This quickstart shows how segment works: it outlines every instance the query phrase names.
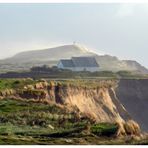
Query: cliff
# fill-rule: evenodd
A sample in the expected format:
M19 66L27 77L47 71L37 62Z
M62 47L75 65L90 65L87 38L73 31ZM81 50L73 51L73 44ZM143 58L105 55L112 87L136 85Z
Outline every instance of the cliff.
M136 121L140 126L143 131L148 132L148 125L147 112L148 114L147 104L148 90L147 92L148 84L148 80L138 80L134 79L135 80L98 80L92 81L94 80L88 81L77 81L77 80L69 82L59 82L57 81L53 82L49 82L45 81L35 82L31 85L25 85L21 88L9 89L1 90L0 93L1 98L17 98L37 101L49 103L55 103L65 107L70 110L77 112L80 116L84 115L96 122L106 122L119 123L121 127L126 123L132 120Z

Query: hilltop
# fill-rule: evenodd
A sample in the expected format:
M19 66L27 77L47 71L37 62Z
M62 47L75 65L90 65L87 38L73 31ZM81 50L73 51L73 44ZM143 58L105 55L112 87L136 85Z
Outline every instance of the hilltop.
M121 60L114 56L108 55L100 55L95 52L92 50L91 50L79 45L71 44L73 45L65 45L52 48L37 50L28 51L22 52L17 54L12 57L4 59L5 60L0 60L0 68L1 72L16 71L29 70L31 67L36 66L40 66L44 65L53 66L57 65L58 61L61 59L70 59L71 57L86 56L94 56L100 66L100 70L104 70L111 71L115 72L124 70L129 71L135 71L141 73L148 73L148 69L143 66L136 61L128 60Z

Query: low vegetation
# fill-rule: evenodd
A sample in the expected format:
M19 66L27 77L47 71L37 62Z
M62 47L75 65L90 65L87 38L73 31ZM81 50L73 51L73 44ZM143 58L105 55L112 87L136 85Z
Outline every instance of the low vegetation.
M22 88L26 85L32 84L36 82L29 78L27 79L0 79L0 90L8 89L19 88L21 89Z
M23 79L0 79L0 91L14 90L20 90L19 93L22 93L26 91L26 90L30 91L30 95L32 93L36 94L41 93L43 92L40 90L39 92L39 89L44 89L42 87L43 86L39 86L43 82L41 81L46 81L44 80L40 79L35 80L28 78L25 79L21 78ZM58 86L67 86L82 87L87 88L106 87L115 86L117 84L117 80L112 79L108 80L104 80L96 79L98 80L80 79L58 79L54 80L50 79L46 79L46 80L49 83L45 84L49 86L49 87ZM38 86L42 88L37 88L36 89L38 83ZM44 85L43 87L45 87Z
M81 136L85 136L81 133L86 130L87 130L87 124L92 121L90 121L86 118L81 119L73 112L69 112L65 109L59 107L55 105L50 105L41 103L29 102L19 100L5 99L0 101L0 137L1 141L0 142L2 144L15 144L11 141L15 136L18 139L24 137L24 139L32 139L30 144L34 144L43 143L43 138L45 141L45 143L48 143L48 139L51 138L64 138L64 137L68 138L73 137L78 138ZM5 143L1 142L2 141L2 137L8 138L12 137L13 138L9 141ZM18 144L27 144L28 140L21 141L20 139L20 143L17 141ZM106 129L106 132L110 130L110 128L104 126L104 130L102 131L103 133ZM95 125L91 127L94 129ZM94 132L93 130L92 133ZM49 143L50 145L50 140Z
M127 79L148 78L148 75L145 74L145 75L137 71L120 71L116 72L108 71L102 71L94 72L84 71L76 72L69 70L64 69L60 69L54 66L55 67L49 67L45 65L44 66L38 67L33 67L29 70L31 71L22 71L20 72L14 71L3 73L0 74L0 78L25 78L30 77L35 79L44 78L57 79L61 78L65 79L97 79L95 78L104 79L118 79L122 78Z
M11 99L4 99L0 101L0 144L124 144L126 139L115 139L115 135L118 129L118 125L111 123L95 123L83 115L81 118L74 112L70 112L65 108L55 105L51 105L37 102L17 100ZM127 142L128 145L135 141L132 139Z
M92 133L93 133L99 136L111 136L116 135L118 128L119 127L115 124L107 123L99 123L101 124L96 124L91 127L91 129Z

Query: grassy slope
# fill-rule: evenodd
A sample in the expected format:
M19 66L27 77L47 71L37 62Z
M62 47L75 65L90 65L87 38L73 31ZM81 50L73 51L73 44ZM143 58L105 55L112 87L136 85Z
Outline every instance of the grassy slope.
M28 102L16 100L5 99L0 101L0 144L131 144L136 142L131 139L126 140L124 139L118 139L113 136L116 131L116 126L112 124L106 123L94 124L90 122L87 118L81 119L77 118L77 115L73 112L68 112L67 110L57 106L53 105L41 104L43 103ZM88 133L88 122L90 126L90 130ZM145 144L148 141L144 141Z
M16 100L5 99L0 101L0 144L90 144L88 143L94 144L98 144L97 140L99 137L96 138L96 136L92 134L86 134L85 132L87 128L87 123L90 121L87 119L78 119L75 113L72 112L70 113L63 109L54 105L50 105L32 102L30 102L20 101Z
M24 87L26 85L34 84L36 82L31 79L0 79L0 90L6 89L10 89L15 88L13 89L17 88L21 88L20 89Z

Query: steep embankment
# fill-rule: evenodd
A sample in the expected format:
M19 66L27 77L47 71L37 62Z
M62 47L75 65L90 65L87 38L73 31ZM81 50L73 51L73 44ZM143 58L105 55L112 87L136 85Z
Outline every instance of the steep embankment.
M0 96L4 98L11 97L27 99L32 99L42 101L46 101L50 103L54 103L61 104L65 106L70 110L74 108L78 110L80 112L98 122L119 122L121 123L127 120L131 119L129 115L116 97L115 88L117 84L117 81L113 80L114 81L108 80L105 81L101 80L97 80L99 81L76 82L65 82L67 83L51 82L47 83L46 81L42 82L37 82L32 85L26 85L20 89L18 86L18 88L14 90L12 89L0 91Z
M126 110L118 98L116 94L116 88L118 87L118 83L120 83L121 82L113 81L102 81L98 82L97 87L88 87L90 86L85 87L77 86L78 87L70 86L64 86L64 87L60 85L56 87L55 96L54 94L56 103L60 103L65 105L69 108L76 107L79 111L97 122L107 122L118 123L120 128L119 132L119 136L121 133L122 135L127 134L137 134L139 131L139 126L136 122L134 122L138 120L133 121L133 118L131 113Z
M77 112L80 116L84 115L98 122L117 122L123 126L125 122L127 122L133 119L141 126L143 131L148 131L148 121L147 116L148 112L147 105L147 98L148 94L147 90L148 84L148 80L122 80L118 81L114 80L103 80L77 81L77 80L70 82L58 82L34 81L32 80L29 85L21 85L21 82L15 82L11 85L16 89L7 89L0 91L1 98L6 98L10 97L13 98L28 99L32 99L35 101L60 104L70 110Z
M117 99L115 95L114 90L112 87L91 88L71 87L65 87L64 89L59 87L58 92L55 93L60 95L57 96L56 94L56 102L59 102L67 105L69 108L73 106L77 107L79 110L79 111L92 118L99 122L113 122L117 121L122 122L123 120L130 119L130 117L122 105Z
M142 80L120 80L119 84L118 82L118 87L116 89L116 94L118 98L123 105L134 120L138 122L142 129L142 130L147 131L148 131L148 117L147 119L148 111L148 80L146 79Z

